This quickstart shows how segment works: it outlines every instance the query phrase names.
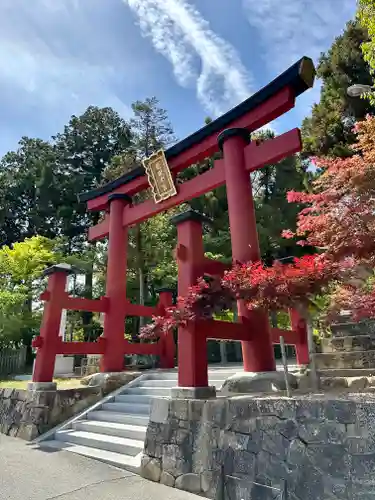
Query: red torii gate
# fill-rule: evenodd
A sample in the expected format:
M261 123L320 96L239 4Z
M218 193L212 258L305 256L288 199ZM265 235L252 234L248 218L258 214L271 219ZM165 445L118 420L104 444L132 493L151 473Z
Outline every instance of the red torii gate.
M214 168L178 186L176 195L156 205L152 199L133 206L131 196L149 187L143 167L138 167L105 186L81 195L80 200L87 203L88 211L106 211L105 220L89 229L89 240L97 240L109 236L106 293L100 301L86 301L84 305L81 299L68 298L62 285L67 276L60 270L51 274L45 313L40 337L34 343L38 351L33 381L48 382L44 364L58 353L77 352L97 352L102 354L101 371L122 371L124 362L124 352L133 352L124 338L124 322L126 314L149 315L155 312L154 308L131 305L126 299L126 264L128 228L164 211L225 184L227 193L233 260L243 262L260 258L250 177L248 173L302 150L300 131L294 129L276 138L260 144L249 141L250 133L294 108L296 97L313 85L315 71L311 59L304 57L260 91L221 117L167 150L165 155L173 176L183 169L212 155L221 149L224 158L215 161ZM266 314L250 312L239 302L238 307L239 322L235 324L213 321L195 322L179 332L179 385L187 387L207 387L207 365L205 344L207 338L241 340L245 371L270 371L275 369L272 341L281 331L271 331ZM199 275L223 272L224 266L205 258L203 253L201 221L190 215L180 215L173 221L177 224L178 234L179 295L183 296ZM68 348L68 343L48 342L49 324L53 325L54 336L62 308L73 308L105 312L104 334L98 343L87 343L81 348ZM305 324L292 313L292 331L284 333L286 341L300 346L299 361L304 363L308 361ZM173 345L170 338L162 341L163 348L156 348L142 343L142 350L164 352L164 366L171 366ZM171 300L170 294L163 293L160 300L159 313ZM51 288L59 289L53 294Z

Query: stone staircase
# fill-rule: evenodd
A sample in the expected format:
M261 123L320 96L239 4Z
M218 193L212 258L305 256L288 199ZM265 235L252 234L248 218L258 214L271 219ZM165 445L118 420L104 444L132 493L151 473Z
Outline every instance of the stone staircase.
M58 450L63 450L99 460L115 466L136 472L140 464L149 417L150 405L153 398L169 397L171 388L177 386L177 370L164 371L160 370L146 373L98 403L78 417L70 421L53 432L47 433L45 440L41 439L38 444L41 449ZM217 367L209 370L209 384L215 386L218 391L223 383L229 376L242 370L240 366L233 367Z
M315 364L317 369L322 375L335 376L362 376L375 374L375 322L371 321L359 322L354 322L346 321L331 326L332 336L331 338L322 339L321 348L321 353L315 354Z

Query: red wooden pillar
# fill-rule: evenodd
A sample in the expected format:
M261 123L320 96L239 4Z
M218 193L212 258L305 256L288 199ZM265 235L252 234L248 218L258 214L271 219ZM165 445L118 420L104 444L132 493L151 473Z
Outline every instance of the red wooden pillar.
M162 342L162 353L160 358L160 362L161 368L167 369L170 368L174 368L175 360L175 350L176 348L173 336L173 332L171 330L167 335L163 336L158 342ZM161 288L156 291L159 293L159 299L158 306L159 314L163 314L166 308L172 306L173 302L173 290L169 288Z
M298 333L298 337L299 341L295 346L297 362L298 365L308 365L310 361L309 360L309 354L307 334L307 327L306 320L301 316L297 310L294 309L289 311L292 329Z
M66 295L66 290L67 276L72 273L72 267L67 264L61 264L53 266L45 270L44 275L49 276L48 281L47 290L42 296L46 301L44 308L43 317L39 336L34 339L33 343L33 347L37 348L37 353L33 373L32 381L45 383L52 382L53 378L55 361L59 339L59 333L63 306Z
M205 218L200 214L192 210L188 210L171 218L171 222L177 226L177 242L178 278L178 295L182 297L186 296L190 287L196 284L196 280L199 278L198 274L203 262L204 256L202 233L202 223ZM206 339L204 332L200 332L193 323L184 328L179 328L178 335L178 385L181 387L208 387L207 356L207 350Z
M108 309L105 314L103 327L105 343L104 353L101 362L101 372L121 372L124 368L125 318L127 256L128 238L128 228L123 226L123 212L125 208L132 201L129 196L122 194L113 194L108 197L110 207L108 253L108 257L106 283L106 296L109 302Z
M223 131L218 138L219 145L223 152L225 169L225 174L232 249L232 258L234 262L241 262L256 261L260 259L260 253L257 232L254 206L250 176L246 169L244 150L249 141L249 134L245 129L234 128ZM272 371L276 369L274 354L268 318L266 314L260 312L255 316L252 311L252 327L254 331L249 333L250 340L242 343L242 349L244 365L244 370L253 372ZM244 303L239 300L238 305L238 317L249 318L249 312Z

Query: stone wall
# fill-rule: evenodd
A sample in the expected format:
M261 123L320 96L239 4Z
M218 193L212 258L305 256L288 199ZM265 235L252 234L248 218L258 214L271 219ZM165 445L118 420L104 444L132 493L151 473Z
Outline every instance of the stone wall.
M278 397L263 398L246 396L208 400L158 400L153 403L150 422L148 426L141 472L146 478L193 492L215 500L257 500L286 499L294 500L375 499L375 397L370 395L362 399L351 394L343 399L316 397L302 397L290 399Z
M94 404L102 398L101 388L97 386L95 387L85 387L74 389L51 391L31 391L7 388L5 389L0 389L0 433L18 437L27 440L31 440Z

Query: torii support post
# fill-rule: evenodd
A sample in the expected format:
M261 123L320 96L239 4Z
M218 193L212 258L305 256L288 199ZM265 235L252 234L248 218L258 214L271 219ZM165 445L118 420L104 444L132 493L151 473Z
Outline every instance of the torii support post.
M36 338L33 345L38 348L33 372L32 381L35 385L35 388L40 387L44 384L52 387L55 384L52 384L56 354L58 353L59 333L64 302L65 302L67 277L73 272L71 266L66 264L55 265L45 270L44 275L48 277L47 294L49 298L44 307L43 317L39 337Z
M175 362L175 352L176 348L173 336L173 332L169 330L168 334L167 334L160 338L159 342L161 343L160 366L161 368L168 369L174 368ZM157 308L159 315L163 315L168 307L172 306L173 302L173 294L174 290L167 288L161 288L155 291L159 294L159 300Z
M224 130L218 137L219 145L223 152L225 172L232 251L232 261L242 263L260 260L260 255L251 182L249 173L246 167L245 148L249 143L250 136L246 129L238 128ZM242 342L242 347L244 370L250 372L259 372L274 371L276 367L268 317L265 313L250 313L243 301L238 301L238 318L251 319L253 327L256 331L248 342Z
M187 295L190 287L196 284L204 259L204 253L202 231L202 222L207 218L196 212L191 210L172 217L171 222L177 226L177 248L176 255L178 262L178 295L182 297ZM179 387L190 388L200 388L208 386L208 370L206 337L204 333L200 335L199 327L194 322L190 322L186 327L180 327L178 333L178 383Z
M126 282L127 260L128 234L128 228L123 225L123 213L126 208L131 202L131 198L124 194L113 194L108 197L110 215L109 230L107 271L106 282L106 297L108 301L108 309L105 314L103 328L103 336L105 340L105 349L101 361L101 372L119 372L124 370L124 356L126 301Z

